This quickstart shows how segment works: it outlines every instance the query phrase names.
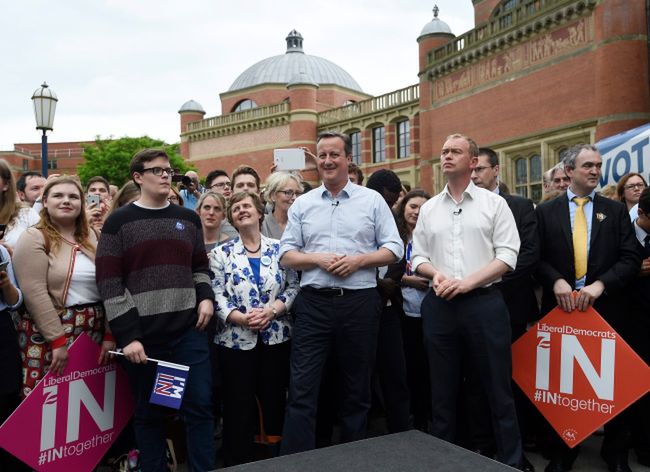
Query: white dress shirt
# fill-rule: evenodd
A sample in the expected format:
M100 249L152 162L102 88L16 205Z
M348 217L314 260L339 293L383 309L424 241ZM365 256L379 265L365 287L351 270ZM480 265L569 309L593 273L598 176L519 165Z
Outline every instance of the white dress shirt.
M514 271L520 246L520 241L514 218L505 200L497 194L476 186L470 181L459 202L454 201L446 185L441 193L426 202L421 208L417 224L413 236L413 271L421 264L427 262L447 277L461 280L483 268L496 258L502 261Z

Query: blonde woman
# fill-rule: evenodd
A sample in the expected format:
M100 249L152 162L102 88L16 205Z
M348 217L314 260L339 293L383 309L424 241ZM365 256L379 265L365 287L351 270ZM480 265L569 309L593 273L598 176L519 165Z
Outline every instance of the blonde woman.
M227 206L226 201L223 195L213 192L202 194L197 203L196 211L201 220L204 242L207 254L215 247L231 239L227 233L222 232L222 225L226 217Z
M50 370L62 375L68 362L68 347L82 332L86 332L96 343L103 345L98 363L108 362L108 351L116 346L112 337L106 330L107 322L95 280L95 254L98 236L89 226L85 209L85 198L79 182L72 177L64 176L49 180L44 189L40 223L24 232L15 249L13 260L17 279L23 291L27 314L23 315L18 327L20 348L23 356L23 396L28 395L40 379Z

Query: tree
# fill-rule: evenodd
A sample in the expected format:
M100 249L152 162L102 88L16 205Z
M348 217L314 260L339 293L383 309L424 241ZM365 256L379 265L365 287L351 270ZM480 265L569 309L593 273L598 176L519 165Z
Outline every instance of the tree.
M84 163L78 167L78 174L84 186L91 177L99 175L105 177L111 183L120 187L130 179L129 166L133 155L144 148L161 148L169 155L171 167L183 173L191 169L179 154L177 144L169 145L162 141L145 136L135 138L127 137L116 139L103 139L98 135L94 144L84 146Z

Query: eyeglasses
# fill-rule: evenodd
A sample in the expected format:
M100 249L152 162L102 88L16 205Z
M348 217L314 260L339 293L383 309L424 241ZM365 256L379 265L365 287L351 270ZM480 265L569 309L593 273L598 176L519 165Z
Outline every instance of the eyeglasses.
M283 193L286 197L291 198L295 196L296 198L303 194L301 193L303 192L296 192L292 190L280 190L276 191L279 193Z
M643 183L637 183L633 184L627 184L623 187L627 190L638 189L643 189L647 186Z
M179 201L178 197L174 196L169 196L167 200L172 203L178 203Z
M145 168L140 172L143 173L150 171L153 175L158 176L162 176L163 172L167 173L170 177L174 175L175 173L174 169L170 168L156 167L153 167L149 168Z
M216 188L221 189L228 188L232 188L231 182L221 182L219 183L214 184L209 188L211 189Z
M478 166L473 169L476 173L480 173L484 171L484 170L489 168L493 168L495 166Z

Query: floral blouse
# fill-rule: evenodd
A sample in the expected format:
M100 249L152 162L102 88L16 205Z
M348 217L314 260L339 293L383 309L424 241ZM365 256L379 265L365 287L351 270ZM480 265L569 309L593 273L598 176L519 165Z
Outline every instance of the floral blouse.
M252 308L269 306L276 299L284 302L288 311L299 290L299 282L297 273L291 269L281 267L279 263L279 241L261 235L261 246L259 284L250 266L245 248L239 237L214 248L210 253L210 267L215 276L212 283L216 301L215 310L219 322L214 342L219 345L234 349L249 350L255 347L258 337L258 333L247 328L225 321L234 309L246 314ZM291 336L291 321L286 312L270 322L266 329L259 332L260 338L265 344L277 344L288 341Z

